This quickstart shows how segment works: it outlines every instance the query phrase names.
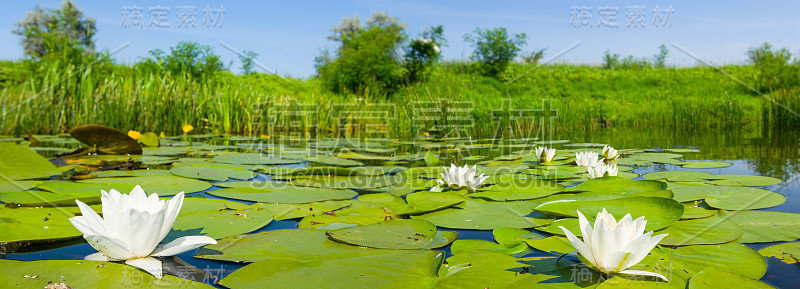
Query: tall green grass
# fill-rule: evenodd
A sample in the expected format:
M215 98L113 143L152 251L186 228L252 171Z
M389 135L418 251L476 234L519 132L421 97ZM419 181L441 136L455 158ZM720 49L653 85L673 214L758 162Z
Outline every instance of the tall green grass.
M612 70L582 65L552 65L538 66L515 64L498 80L484 77L472 72L471 64L464 62L443 62L436 66L429 80L411 85L392 96L370 94L368 90L359 94L339 95L322 90L315 79L299 80L263 74L240 76L223 73L209 79L196 79L159 74L144 74L125 66L99 70L90 63L79 66L54 63L43 65L37 73L29 73L22 83L4 87L0 93L0 134L61 133L82 124L101 124L124 130L164 132L169 135L180 134L183 124L191 124L204 132L252 135L288 134L298 136L370 136L364 133L369 128L384 131L389 137L406 139L416 137L426 132L443 136L480 137L530 137L543 132L623 126L684 128L731 127L773 125L796 120L777 109L766 99L753 94L727 76L708 68L659 68ZM796 93L779 92L774 95L798 111L800 106ZM743 78L752 73L752 67L735 66L726 69ZM548 100L553 109L549 114L531 110L542 109L543 99Z

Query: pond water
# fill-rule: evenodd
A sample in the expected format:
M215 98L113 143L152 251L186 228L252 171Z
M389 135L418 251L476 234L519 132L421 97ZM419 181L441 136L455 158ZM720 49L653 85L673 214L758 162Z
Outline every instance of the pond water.
M722 175L733 174L766 176L780 179L782 183L765 186L757 186L786 196L786 203L757 210L800 214L800 131L792 130L767 131L730 129L724 130L649 129L615 128L602 130L562 132L533 139L516 139L511 141L450 139L444 140L425 139L412 142L402 142L383 140L372 142L380 144L377 148L359 148L360 142L347 146L362 155L402 155L406 152L429 151L438 156L441 165L455 161L459 164L490 164L486 161L533 148L542 139L560 140L550 145L560 150L599 149L590 143L609 144L620 150L631 149L649 149L644 153L678 153L681 161L710 161L731 163L727 166L716 168L685 168L678 164L663 163L643 164L623 164L633 169L626 172L638 175L633 180L644 180L643 174L664 171L694 171ZM51 243L44 246L24 248L0 255L2 259L31 261L53 259L78 260L97 251L80 239ZM206 273L206 276L193 271L189 278L212 284L248 264L243 263L219 261L194 257L198 250L192 250L176 256L181 260ZM761 281L779 288L795 288L800 281L800 266L785 263L777 258L767 258L767 271ZM270 145L257 145L271 153L282 151L281 156L288 158L301 155L306 144L314 145L317 152L340 150L343 146L335 140L309 141L304 140L278 141L272 140ZM195 147L204 142L218 146L219 151L251 151L255 139L197 136L190 141ZM440 226L438 230L459 232L458 240L472 239L494 241L492 230L448 229ZM418 157L410 161L395 161L360 159L365 165L376 166L386 165L414 167L425 167L427 162ZM297 228L301 219L274 220L252 233ZM167 154L160 156L171 158L210 158L213 154L192 149L186 154L173 155ZM209 193L225 187L214 185L208 189L190 194L186 197L226 199ZM43 145L74 149L76 143L72 141L49 142L56 138L43 137ZM785 242L747 243L746 245L757 250ZM261 171L252 180L272 181L275 175ZM276 167L309 167L322 165L305 162L291 164L281 164ZM187 139L164 139L162 144L187 145ZM171 166L155 162L148 165L142 164L140 168L167 169ZM524 256L553 256L552 254L530 249ZM449 257L453 255L449 245L439 249ZM112 162L104 162L95 167L120 164ZM578 182L566 181L566 187L576 186ZM51 157L56 153L43 151L43 155ZM179 269L188 267L175 262ZM235 200L247 204L255 203L250 201Z

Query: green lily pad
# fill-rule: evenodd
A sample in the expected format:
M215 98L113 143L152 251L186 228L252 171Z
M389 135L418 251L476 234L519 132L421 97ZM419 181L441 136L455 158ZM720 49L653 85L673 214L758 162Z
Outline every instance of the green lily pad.
M711 217L707 218L677 221L667 228L656 232L653 234L669 234L658 243L662 245L679 246L705 244L720 244L729 242L737 239L742 236L742 232L736 224L720 217Z
M163 146L162 146L158 147L150 148L143 148L142 155L147 156L175 156L182 155L188 153L192 150L190 147Z
M779 205L786 201L786 197L781 194L767 190L758 188L729 186L718 186L699 184L678 184L670 183L669 189L673 191L675 199L681 202L691 201L704 199L709 206L720 209L729 210L751 210L771 207Z
M690 171L663 171L661 172L656 172L644 174L642 177L648 180L664 180L672 182L697 182L712 178L714 176L711 174L706 172Z
M525 240L526 243L531 247L541 251L557 254L565 254L576 250L574 247L569 241L566 237L558 236L550 236L542 239L535 239Z
M375 224L360 226L333 231L328 232L327 235L333 240L352 245L372 248L393 249L429 249L433 244L434 238L438 232L436 226L424 220L396 219Z
M681 167L686 168L702 169L719 168L727 167L732 165L732 163L725 162L707 161L684 161L686 162L674 163L677 165L681 165Z
M321 212L304 217L298 224L298 228L304 229L309 228L324 230L335 230L345 228L354 227L360 225L367 225L374 224L397 218L398 218L396 213L380 205L355 200L351 206L332 212Z
M684 203L684 213L681 217L681 219L693 219L704 218L712 216L718 213L718 210L710 209L695 202L691 202L687 203Z
M755 243L785 241L794 241L800 238L800 214L764 211L743 211L727 212L723 211L719 215L737 224L744 233L739 241L743 243Z
M183 208L180 212L173 226L173 230L167 235L164 242L168 242L182 236L201 235L207 236L217 239L244 234L261 228L269 224L273 219L271 211L257 206L248 206L228 201L212 199L194 198L185 198ZM204 208L212 208L209 210L201 210Z
M648 160L640 159L628 157L629 158L618 158L611 163L614 163L619 165L634 166L644 166L653 165L653 162L652 162Z
M362 189L367 190L382 189L405 181L405 177L397 175L382 175L378 176L311 176L299 177L293 180L292 184L300 186L304 186L334 189ZM272 178L275 180L281 180L281 178Z
M114 155L123 155L127 154L134 155L142 155L142 149L140 145L126 134L116 129L104 126L96 125L83 125L70 130L70 134L76 139L80 141L88 147L86 148L95 149L99 153Z
M530 211L540 203L530 201L508 202L489 202L477 199L467 199L463 208L449 208L427 214L411 216L414 219L423 219L431 222L440 227L459 229L490 230L501 227L522 228L531 228L546 225L554 219Z
M620 177L610 176L600 178L590 179L577 186L569 188L565 191L574 192L580 191L589 192L625 193L633 193L663 190L667 188L666 183L658 181L648 180L632 180Z
M255 172L237 167L217 165L201 164L183 164L171 168L171 173L180 176L189 178L219 181L225 181L229 178L244 180L249 180L257 175Z
M297 204L333 200L346 200L357 196L357 192L350 190L343 190L316 188L288 187L278 190L267 190L249 187L239 188L228 188L217 190L208 191L207 193L213 195L226 198L251 201L266 203L276 203Z
M763 282L745 276L713 268L708 268L696 274L689 280L688 289L736 288L771 289L775 288Z
M215 288L209 285L165 274L161 280L144 271L132 266L110 262L78 260L50 260L30 261L0 260L0 267L4 268L3 273L0 277L0 287L7 288L42 288L63 282L72 288L118 288L122 287L149 288Z
M60 175L61 173L56 166L37 153L25 147L11 143L0 142L0 171L5 177L2 181L34 179L46 178L55 175Z
M726 175L714 175L714 180L708 181L708 183L717 185L740 186L765 186L777 184L783 182L779 179L765 176L745 175L740 175L728 174Z
M784 262L788 264L794 264L799 262L797 258L800 258L800 242L789 242L775 245L764 248L758 251L762 255L766 257L772 257L777 258Z
M679 220L683 213L684 205L672 199L652 197L632 197L630 198L624 198L594 201L570 201L552 202L544 203L533 209L538 212L551 215L562 216L577 218L577 211L580 210L582 214L592 221L598 213L605 209L619 221L625 214L630 214L633 219L644 216L647 221L646 229L650 231L664 228ZM577 235L572 229L577 227L577 219L564 219L559 222L572 222L570 220L574 220L575 226L564 226Z
M499 183L493 185L480 190L480 191L470 195L474 198L483 198L495 201L511 201L535 199L551 195L566 190L565 186L552 182L536 179L519 179L515 181Z
M435 155L429 152L426 152L423 158L426 164L429 166L435 165L439 163L439 158Z
M151 177L128 177L106 178L91 179L79 181L81 183L119 184L131 184L140 185L147 194L157 193L160 196L167 196L174 195L180 192L187 194L202 191L211 187L211 183L187 178L172 176L153 176Z
M33 188L37 186L42 181L10 181L0 180L0 193L13 192L28 190Z
M746 276L755 279L759 279L765 275L767 269L765 258L753 249L737 242L732 242L716 245L703 245L681 246L674 249L656 247L643 261L628 269L633 270L642 270L660 273L668 277L680 277L684 279L688 279L698 273L709 268L714 268Z
M158 147L160 144L158 135L152 132L146 132L148 133L143 133L137 141L147 147Z
M303 204L279 204L257 203L256 206L268 209L273 213L275 220L283 220L301 218L314 214L324 212L332 212L351 205L353 201L346 200L341 201L326 201Z
M443 192L433 192L423 191L410 194L406 196L406 200L413 209L408 213L415 214L425 213L448 208L461 203L467 199L463 196L458 194Z
M4 252L8 243L24 241L33 243L38 242L50 242L65 239L78 237L83 234L75 228L68 219L75 216L78 211L77 207L67 208L27 207L14 208L0 207L0 231L4 232L0 237L0 245Z
M332 156L322 155L316 155L318 156L303 158L303 160L310 162L322 164L327 165L348 167L349 166L363 166L364 164L360 162L352 160L344 159Z
M215 156L212 160L221 163L237 164L258 165L280 165L301 163L304 161L296 159L276 158L269 157L268 155L257 153L228 153L226 154L220 154Z
M477 250L484 250L497 252L512 255L522 255L531 252L526 242L524 241L544 238L544 235L537 233L533 233L529 231L515 228L496 228L493 231L497 243L483 240L474 240L468 239L455 241L451 246L451 252L454 254L459 254L470 251Z

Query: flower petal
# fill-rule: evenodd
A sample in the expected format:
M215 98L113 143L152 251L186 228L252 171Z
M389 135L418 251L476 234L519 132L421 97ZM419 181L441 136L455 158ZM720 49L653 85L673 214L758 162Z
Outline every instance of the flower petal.
M102 253L101 252L97 252L84 257L84 260L95 261L116 261L118 260L109 258Z
M154 276L159 279L163 278L162 265L160 260L150 257L141 258L126 260L125 263L132 266L137 267L146 271Z
M76 202L84 218L84 221L88 228L89 228L95 233L91 235L108 235L107 231L102 218L92 209L88 205L76 199Z
M93 230L92 230L86 222L86 218L83 216L79 216L75 217L69 218L69 221L72 223L75 228L85 235L93 235L98 234Z
M181 209L184 198L184 193L180 192L171 199L166 203L165 215L159 237L159 242L165 238L171 229Z
M564 232L566 236L577 252L584 256L588 261L594 265L596 261L592 252L588 246L583 242L578 239L573 233L562 226L559 226Z
M186 236L174 240L168 243L163 246L156 249L150 256L171 256L179 254L202 246L210 244L217 244L217 241L212 238L205 236Z
M658 273L645 271L637 270L625 270L618 273L622 274L631 275L650 276L659 278L667 282L669 282L669 280L664 276Z
M125 242L120 240L100 235L85 235L84 237L91 246L100 252L107 257L111 259L123 260L131 258L131 254L130 250Z

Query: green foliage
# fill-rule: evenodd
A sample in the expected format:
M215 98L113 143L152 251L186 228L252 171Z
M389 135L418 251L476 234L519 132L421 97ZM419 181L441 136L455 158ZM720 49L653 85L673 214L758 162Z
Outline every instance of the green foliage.
M541 49L539 50L535 50L524 54L522 57L525 64L538 64L538 63L543 57L546 49Z
M654 55L654 66L660 68L665 67L665 61L667 57L669 52L667 47L665 47L667 46L663 44L659 46L659 54Z
M253 51L243 51L241 55L239 55L240 60L242 63L242 74L247 75L253 74L257 72L254 71L254 63L255 57L256 59L258 55L259 54Z
M421 38L414 39L404 48L405 52L404 56L405 64L408 74L408 78L410 82L415 82L424 80L429 73L433 63L440 57L440 47L444 45L445 41L443 37L443 26L439 25L428 28L422 33Z
M186 75L195 78L207 79L215 75L215 73L226 69L219 56L214 54L212 46L205 45L201 45L195 42L190 42L180 41L176 47L171 47L168 56L163 50L155 49L150 51L151 58L146 59L136 64L136 68L143 72L156 74L162 71L165 71L174 76L181 76Z
M475 49L470 59L478 62L480 67L481 72L485 75L495 77L499 76L514 59L521 50L521 47L525 45L527 37L525 33L515 34L511 37L505 28L484 29L476 28L472 34L468 34L464 36L465 41L470 42Z
M25 56L42 57L50 53L60 52L68 47L72 47L90 54L94 49L94 42L93 38L96 32L95 19L83 16L83 11L77 9L74 2L68 0L63 2L60 9L44 9L37 6L35 10L27 12L25 20L17 20L15 24L16 29L11 32L22 37L21 44L24 48Z
M602 67L606 69L617 69L620 65L620 55L617 53L612 54L607 50L604 54Z
M359 18L344 18L342 26L333 28L334 34L331 39L341 41L334 58L326 55L317 58L317 71L321 82L324 87L337 93L346 93L367 94L368 89L372 89L373 93L382 94L392 94L401 87L405 70L398 55L398 48L405 39L404 24L398 22L396 18L391 17L381 12L375 12L367 22L366 28L353 23Z
M758 71L755 82L756 89L763 92L785 88L796 87L800 82L800 62L797 60L792 60L792 54L785 48L779 49L775 49L768 43L764 43L762 46L748 50L747 54L750 61L754 64Z

